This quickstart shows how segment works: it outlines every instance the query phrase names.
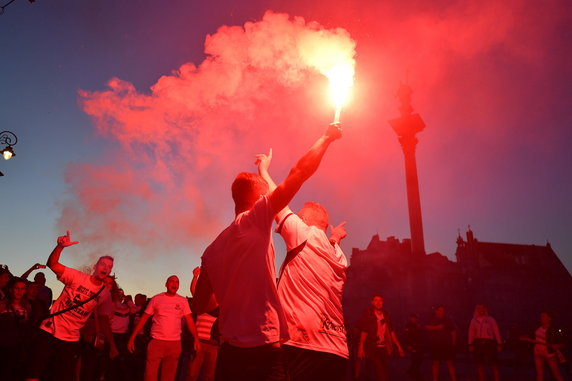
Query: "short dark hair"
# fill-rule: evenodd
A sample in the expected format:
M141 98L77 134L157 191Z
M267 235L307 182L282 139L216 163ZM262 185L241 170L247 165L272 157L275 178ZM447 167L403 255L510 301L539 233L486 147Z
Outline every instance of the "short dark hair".
M103 259L107 259L112 261L113 262L114 262L114 258L112 256L107 255L99 257L96 263Z
M235 212L238 213L250 209L259 196L268 192L268 183L258 174L247 172L241 172L236 177L231 186L232 197L235 204Z

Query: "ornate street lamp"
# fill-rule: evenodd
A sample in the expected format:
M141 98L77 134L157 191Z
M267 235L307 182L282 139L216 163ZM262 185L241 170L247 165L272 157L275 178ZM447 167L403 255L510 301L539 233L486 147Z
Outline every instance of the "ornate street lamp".
M2 131L0 134L0 146L5 144L5 147L1 149L1 153L5 160L8 160L16 155L14 151L13 147L17 142L18 140L16 135L10 131ZM0 172L0 176L4 176L2 172Z

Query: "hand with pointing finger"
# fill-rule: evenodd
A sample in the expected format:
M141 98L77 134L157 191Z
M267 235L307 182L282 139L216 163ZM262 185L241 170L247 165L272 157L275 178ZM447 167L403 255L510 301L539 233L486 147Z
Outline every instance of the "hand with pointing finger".
M257 154L256 157L255 166L257 164L259 173L266 172L268 172L269 167L272 160L272 148L270 148L268 155L264 154Z
M70 237L70 233L68 230L66 234L67 235L58 237L57 241L57 245L62 248L63 248L78 244L80 242L78 241L74 241L72 242Z
M341 240L347 236L347 232L345 226L347 221L343 221L343 222L336 226L330 225L330 241L339 244Z

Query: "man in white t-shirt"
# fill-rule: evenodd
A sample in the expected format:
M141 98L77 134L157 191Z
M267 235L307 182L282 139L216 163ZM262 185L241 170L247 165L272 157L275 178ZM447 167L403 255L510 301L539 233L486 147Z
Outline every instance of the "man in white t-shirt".
M219 326L222 343L217 360L216 381L245 379L252 380L267 380L284 378L284 373L281 361L280 340L288 337L287 328L277 292L275 280L276 274L274 264L275 255L272 240L272 223L277 213L288 204L306 180L317 170L322 158L330 144L341 137L340 124L332 124L292 169L287 177L273 192L269 192L268 184L260 175L252 173L239 173L232 185L232 194L235 205L235 220L215 240L205 251L202 257L201 275L198 281L194 304L195 311L199 314L212 310L218 301L220 307Z
M147 306L144 313L131 334L128 344L129 351L133 353L135 349L135 339L138 333L142 329L149 318L153 315L151 331L152 340L148 344L144 381L157 381L158 371L161 366L161 376L160 381L173 381L175 378L179 357L182 351L181 342L182 325L180 320L184 319L188 328L194 339L194 347L197 352L200 347L195 325L191 315L191 311L187 299L177 293L179 286L179 278L173 274L167 280L165 286L167 291L153 297Z
M346 276L347 260L339 245L340 241L347 235L343 222L336 227L330 226L326 209L318 203L306 202L297 216L287 206L275 216L278 226L276 230L285 240L287 255L280 271L278 285L278 293L287 321L290 339L283 344L286 369L291 381L324 379L329 381L344 380L349 355L342 306L342 292ZM271 191L276 187L268 171L272 155L259 154L257 160L259 173L268 183ZM329 239L326 234L329 225L332 233Z
M109 318L112 312L112 305L110 293L104 286L103 281L111 272L113 265L113 258L109 256L100 257L95 266L91 276L58 263L62 249L80 243L70 241L70 235L69 230L66 236L59 237L56 246L48 258L47 265L64 285L62 292L51 308L49 317L42 322L38 333L31 344L31 350L27 372L27 381L38 380L42 377L51 360L55 360L55 372L54 379L61 381L73 380L75 363L79 350L80 329L84 326L93 311L97 308L100 327L110 345L110 358L117 357L117 350L110 327Z

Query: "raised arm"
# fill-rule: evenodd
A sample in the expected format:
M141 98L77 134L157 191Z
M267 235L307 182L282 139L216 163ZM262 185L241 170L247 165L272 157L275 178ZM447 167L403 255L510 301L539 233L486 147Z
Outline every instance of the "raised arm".
M190 291L192 296L194 296L196 289L196 287L200 273L201 270L199 266L198 266L192 270L193 276L190 286Z
M269 202L272 206L274 211L278 212L287 206L304 182L314 174L318 167L327 149L331 143L341 137L341 128L339 124L331 124L326 131L312 146L309 150L296 164L291 170L289 174L285 180L277 186L275 190L269 195Z
M51 253L49 257L47 262L47 266L55 273L58 278L61 277L66 267L59 262L60 256L63 249L70 246L78 244L80 242L76 241L72 242L70 238L70 233L68 230L65 236L58 237L56 246Z
M269 193L273 193L277 186L269 173L269 167L271 163L272 159L272 148L270 148L268 155L264 154L257 154L256 157L255 165L257 165L258 171L262 178L268 183L269 187ZM285 215L291 212L289 208L285 207L277 213L275 219L277 223L280 223Z
M23 274L22 274L21 278L25 279L29 278L28 277L31 273L32 272L39 269L45 269L47 265L43 265L39 263L37 263L35 264Z
M275 183L269 173L269 167L271 163L272 159L272 148L270 148L268 155L264 154L257 154L256 157L255 165L257 165L258 171L261 176L268 183L269 187L269 193L273 193L277 186Z

